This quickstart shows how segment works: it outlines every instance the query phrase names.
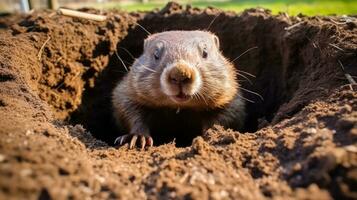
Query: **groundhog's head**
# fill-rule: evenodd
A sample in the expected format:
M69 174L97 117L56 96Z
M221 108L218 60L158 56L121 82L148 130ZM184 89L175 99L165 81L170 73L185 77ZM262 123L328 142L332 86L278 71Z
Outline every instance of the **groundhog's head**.
M224 58L219 49L219 40L217 36L209 32L203 31L168 31L151 35L145 40L143 54L134 62L130 74L133 79L133 87L141 102L159 106L179 107L210 108L221 107L227 104L233 99L237 92L238 85L236 79L236 73L233 65Z

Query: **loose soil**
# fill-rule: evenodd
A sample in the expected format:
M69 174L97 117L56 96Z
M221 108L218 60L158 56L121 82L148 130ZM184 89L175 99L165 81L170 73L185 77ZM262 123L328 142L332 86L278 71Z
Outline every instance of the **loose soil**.
M90 9L81 9L87 12L108 15L108 21L97 22L61 16L52 11L36 11L28 15L5 15L0 17L0 199L255 199L357 199L357 85L349 85L344 73L357 77L357 23L354 17L290 17L284 13L274 16L269 11L261 9L251 9L239 14L222 11L212 8L202 10L170 3L164 9L146 13L129 13L118 11L101 11ZM144 151L113 146L114 138L121 134L116 128L111 117L110 94L114 86L126 72L115 52L123 59L128 67L142 51L142 45L147 33L136 24L139 23L152 33L170 30L208 29L218 35L224 55L232 60L251 47L257 47L235 61L236 68L256 75L248 81L242 76L238 76L242 87L260 93L264 98L264 102L251 93L243 92L244 97L253 101L247 104L248 119L243 131L228 130L215 125L202 136L184 139L189 145L178 143L160 144Z

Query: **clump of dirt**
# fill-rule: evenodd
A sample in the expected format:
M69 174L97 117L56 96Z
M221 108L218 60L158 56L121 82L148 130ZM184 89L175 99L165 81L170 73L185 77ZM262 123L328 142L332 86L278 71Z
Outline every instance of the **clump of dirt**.
M284 13L274 16L269 11L261 9L251 9L239 14L208 8L203 10L171 3L161 10L145 13L129 13L117 11L100 12L109 17L104 23L62 16L50 11L38 11L26 16L7 16L0 18L0 83L0 131L2 135L0 142L0 198L81 198L106 199L110 198L143 199L179 198L184 199L333 199L357 199L357 193L353 187L357 181L357 85L348 85L344 73L357 76L357 23L355 18L327 17L289 17ZM210 30L219 36L224 56L232 60L240 56L234 63L241 74L238 78L243 87L263 95L263 101L253 94L244 92L244 97L252 101L247 103L248 121L241 133L215 126L200 137L184 139L192 145L182 148L175 147L183 144L165 144L143 151L112 147L113 139L120 134L114 125L111 115L110 96L111 90L126 72L116 53L122 58L127 66L142 52L142 45L147 33L137 25L138 23L152 33L170 30ZM100 13L92 9L81 9L86 12ZM13 20L11 24L6 22L5 18ZM245 72L253 74L255 78L248 76ZM240 57L249 48L253 49Z

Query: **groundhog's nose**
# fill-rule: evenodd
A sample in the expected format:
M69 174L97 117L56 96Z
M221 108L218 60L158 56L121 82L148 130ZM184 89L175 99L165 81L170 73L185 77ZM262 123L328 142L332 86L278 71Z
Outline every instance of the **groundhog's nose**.
M192 83L192 82L194 78L194 72L189 66L181 64L178 64L170 70L168 78L169 78L169 82L172 84L181 86L183 85Z

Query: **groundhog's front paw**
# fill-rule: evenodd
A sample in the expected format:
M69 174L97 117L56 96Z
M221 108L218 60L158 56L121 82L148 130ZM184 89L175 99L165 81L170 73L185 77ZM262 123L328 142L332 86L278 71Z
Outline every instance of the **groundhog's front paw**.
M129 145L129 149L133 149L136 145L137 141L139 138L141 150L142 149L144 149L146 147L152 147L153 145L153 140L151 136L148 136L140 134L125 134L127 135L120 136L115 139L114 144L119 144L119 146L121 146L128 143ZM139 146L139 143L138 144Z

